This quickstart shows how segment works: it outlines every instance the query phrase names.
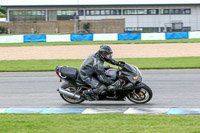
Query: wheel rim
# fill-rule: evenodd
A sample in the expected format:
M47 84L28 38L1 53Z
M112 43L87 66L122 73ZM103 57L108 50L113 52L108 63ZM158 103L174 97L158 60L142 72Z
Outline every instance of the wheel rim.
M77 99L75 98L69 97L66 95L62 94L63 98L70 102L74 103L79 102L83 101L81 99ZM76 88L74 87L69 87L64 90L66 90L71 92L74 93L76 92Z
M134 90L130 93L128 94L128 98L132 101L136 103L144 103L149 100L150 95L148 91L143 88L141 88L139 93L136 93L136 90Z

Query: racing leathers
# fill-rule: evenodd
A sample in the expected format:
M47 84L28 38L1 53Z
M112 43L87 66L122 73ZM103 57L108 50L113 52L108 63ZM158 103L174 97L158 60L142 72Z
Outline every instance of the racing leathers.
M94 89L96 89L97 93L101 94L107 90L107 87L105 87L114 83L114 81L113 81L106 76L104 66L103 66L105 58L104 60L99 54L99 52L98 52L89 56L82 64L79 71L80 71L80 76L83 81L84 82L91 86ZM109 59L108 59L105 61L114 65L117 65L118 63L118 62L111 58Z

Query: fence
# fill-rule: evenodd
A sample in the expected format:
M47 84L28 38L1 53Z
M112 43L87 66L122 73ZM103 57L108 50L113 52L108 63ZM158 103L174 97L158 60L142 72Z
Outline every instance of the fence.
M183 39L200 38L200 32L172 32L168 33L124 33L104 34L77 34L57 35L16 35L4 36L0 36L0 43L15 43L34 42L61 42L80 41L106 41L125 40L160 40L179 39Z
M74 33L74 27L76 30L76 32L80 32L85 33L84 28L83 28L85 23L90 23L89 29L90 33L123 33L125 29L125 20L123 19L104 19L100 20L85 20L77 22L72 21L68 20L64 21L46 21L28 22L18 22L0 23L0 24L9 29L9 33L19 34L26 34L45 33Z

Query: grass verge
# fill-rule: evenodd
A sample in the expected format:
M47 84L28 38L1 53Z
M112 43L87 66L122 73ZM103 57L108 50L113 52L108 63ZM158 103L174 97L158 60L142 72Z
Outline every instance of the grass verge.
M75 67L80 68L81 63L85 60L82 59L68 59L64 60L4 60L0 61L0 72L9 72L32 71L54 71L54 70L57 64L58 65L60 66L65 65L71 67ZM141 69L183 69L196 68L200 68L200 57L167 57L165 58L131 58L115 59L119 61L119 60L124 61L130 64L136 65L137 66ZM104 64L107 65L107 64L108 63Z
M196 133L200 132L200 126L199 116L177 116L155 115L135 115L113 114L86 115L76 114L50 114L46 115L36 114L0 114L0 132L5 133L36 133Z
M171 40L137 40L121 41L82 41L66 42L40 42L24 43L0 43L0 47L8 47L25 46L45 46L62 45L87 45L104 44L148 44L165 43L200 43L200 39L173 39Z

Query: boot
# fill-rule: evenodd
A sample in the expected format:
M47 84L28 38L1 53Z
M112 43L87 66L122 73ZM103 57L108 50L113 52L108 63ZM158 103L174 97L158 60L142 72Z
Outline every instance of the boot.
M93 94L93 90L91 89L84 91L84 94L86 98L90 101L94 101L95 100L91 95Z

